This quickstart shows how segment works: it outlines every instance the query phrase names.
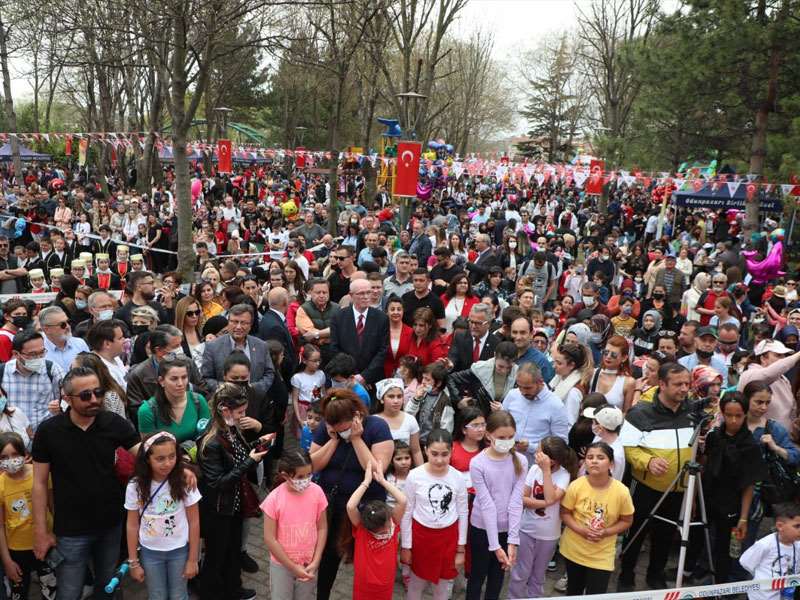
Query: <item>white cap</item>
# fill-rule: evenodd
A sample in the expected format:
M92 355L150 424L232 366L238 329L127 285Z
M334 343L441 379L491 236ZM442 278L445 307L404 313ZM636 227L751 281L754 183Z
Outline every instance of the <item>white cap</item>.
M788 354L794 351L788 348L780 341L771 339L766 340L763 340L756 345L754 349L754 355L759 356L767 352L773 352L777 354Z
M584 417L595 420L604 428L611 431L618 429L624 423L624 417L623 413L619 408L608 405L597 408L586 408L582 413Z

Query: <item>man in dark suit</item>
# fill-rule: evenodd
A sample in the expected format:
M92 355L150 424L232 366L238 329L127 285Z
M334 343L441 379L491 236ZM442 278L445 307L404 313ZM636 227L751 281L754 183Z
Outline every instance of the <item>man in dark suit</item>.
M474 286L483 280L491 267L500 265L499 259L490 246L490 237L486 234L478 234L475 239L475 244L478 255L474 263L467 262L465 267L469 272L470 283Z
M289 299L287 290L281 287L276 287L269 290L268 297L269 308L260 319L258 337L265 341L272 339L281 342L284 347L284 359L282 365L282 372L285 381L289 381L297 366L297 354L295 350L293 340L286 324L286 315L289 304Z
M356 379L361 383L373 384L384 378L384 362L389 345L389 322L386 314L370 306L372 299L370 283L365 278L351 282L350 293L352 300L352 306L341 310L331 319L331 348L333 356L342 351L354 357L357 370Z
M273 365L266 343L257 337L249 335L254 319L254 312L252 306L245 304L237 304L230 308L228 316L228 326L230 333L221 336L210 342L206 342L203 356L202 375L212 393L216 390L220 382L224 380L224 367L225 359L235 350L241 350L251 360L251 375L250 381L253 386L265 392L270 389L275 373Z
M418 257L418 267L426 267L433 250L431 241L425 233L423 223L419 220L415 220L412 226L413 235L409 249L409 253Z
M449 361L452 365L453 372L459 372L467 369L475 362L479 360L487 360L494 357L495 348L498 343L497 337L489 333L491 323L492 307L486 304L480 303L473 306L469 314L469 332L460 332L455 335L448 356Z

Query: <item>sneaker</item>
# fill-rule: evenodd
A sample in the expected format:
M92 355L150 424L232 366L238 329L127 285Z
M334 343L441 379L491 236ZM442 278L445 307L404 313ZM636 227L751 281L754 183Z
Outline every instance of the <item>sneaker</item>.
M555 560L551 560L548 564L547 567L547 571L549 572L553 572L557 571L557 564Z
M568 579L565 573L554 585L554 589L559 592L566 592L567 588Z
M241 588L239 591L239 600L255 600L257 595L255 590L250 589L246 588Z
M249 555L246 551L242 551L241 556L241 567L244 572L251 573L255 573L259 571L259 567L255 560L251 557Z

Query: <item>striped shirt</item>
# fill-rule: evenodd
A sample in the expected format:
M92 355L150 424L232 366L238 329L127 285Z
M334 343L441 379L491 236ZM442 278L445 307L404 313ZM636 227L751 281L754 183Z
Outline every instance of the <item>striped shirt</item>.
M40 423L53 415L48 411L48 404L53 400L60 400L60 386L65 373L58 364L53 363L51 369L52 379L48 376L46 368L40 373L23 374L18 371L16 358L6 362L2 380L0 384L6 392L9 405L20 408L28 418L32 429L36 430Z

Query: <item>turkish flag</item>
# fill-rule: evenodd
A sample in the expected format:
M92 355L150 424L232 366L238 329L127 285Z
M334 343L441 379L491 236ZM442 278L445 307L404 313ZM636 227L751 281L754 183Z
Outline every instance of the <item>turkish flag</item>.
M417 186L419 174L419 165L422 145L418 142L399 142L397 145L397 158L395 178L394 194L398 196L406 196L415 197L417 193Z
M585 193L593 195L601 195L602 193L603 182L604 162L599 160L592 160L590 164L590 174L585 185Z
M223 173L232 173L232 145L231 140L226 140L220 139L218 143L217 151L218 155L218 172Z

